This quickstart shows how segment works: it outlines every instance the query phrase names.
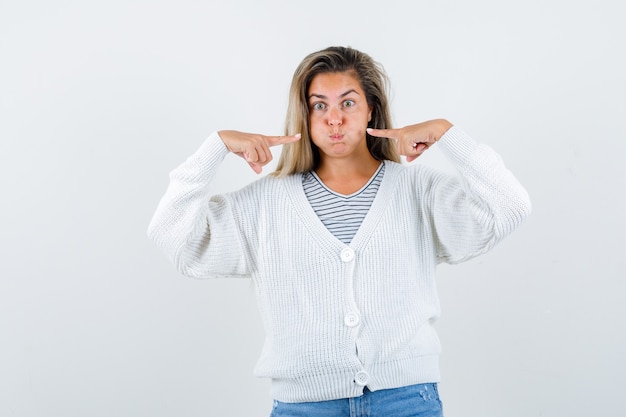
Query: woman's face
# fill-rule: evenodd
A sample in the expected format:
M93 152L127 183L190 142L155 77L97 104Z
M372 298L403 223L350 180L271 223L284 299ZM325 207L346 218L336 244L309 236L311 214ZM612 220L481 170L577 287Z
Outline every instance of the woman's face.
M353 72L344 72L324 73L316 75L312 80L307 94L309 113L309 121L311 140L319 148L321 159L332 158L358 157L364 153L369 155L366 142L366 129L371 116L371 109L368 105L365 94L358 80Z

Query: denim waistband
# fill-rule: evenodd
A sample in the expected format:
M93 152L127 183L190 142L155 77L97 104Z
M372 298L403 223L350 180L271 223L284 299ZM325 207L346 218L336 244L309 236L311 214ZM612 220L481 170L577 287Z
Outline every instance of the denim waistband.
M271 417L306 417L310 416L321 417L386 417L390 416L399 417L442 417L442 406L439 396L437 383L425 383L396 388L372 391L366 388L361 396L351 398L314 402L287 403L275 400L273 406Z

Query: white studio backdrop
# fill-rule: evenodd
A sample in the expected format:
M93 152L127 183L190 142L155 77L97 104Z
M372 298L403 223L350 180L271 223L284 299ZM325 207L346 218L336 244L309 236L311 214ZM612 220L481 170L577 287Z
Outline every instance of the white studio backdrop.
M528 222L489 254L460 266L441 265L438 278L443 314L436 327L443 342L441 391L446 417L552 417L626 414L621 392L626 385L626 313L623 252L626 131L625 33L619 1L600 0L589 4L556 0L516 2L478 1L321 1L312 3L267 1L0 1L0 250L0 417L270 416L269 383L251 375L264 337L249 280L194 280L180 276L146 236L147 225L168 181L167 173L192 153L212 131L226 128L270 134L282 133L290 76L307 53L332 45L349 45L367 52L384 65L391 78L393 119L398 126L443 116L497 150L531 195L534 211ZM235 189L257 178L240 159L230 156L218 177L220 192ZM416 162L451 169L435 147Z

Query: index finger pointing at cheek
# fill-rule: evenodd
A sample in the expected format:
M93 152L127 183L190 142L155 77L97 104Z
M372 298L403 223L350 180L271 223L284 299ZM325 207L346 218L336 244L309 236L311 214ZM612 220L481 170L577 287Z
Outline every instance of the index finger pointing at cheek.
M399 130L397 129L377 129L369 128L365 131L372 136L393 139L397 139L399 135Z
M301 137L300 133L290 136L268 136L267 138L267 142L269 146L274 146L282 144L294 142L298 141Z

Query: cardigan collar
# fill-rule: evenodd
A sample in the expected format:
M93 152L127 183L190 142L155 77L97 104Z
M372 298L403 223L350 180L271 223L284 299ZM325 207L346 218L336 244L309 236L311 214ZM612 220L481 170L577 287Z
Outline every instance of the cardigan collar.
M358 251L366 245L377 226L381 220L384 213L392 200L392 196L398 183L397 179L404 167L400 164L384 160L385 170L381 184L369 210L350 244L346 245L338 239L326 228L312 208L304 192L302 184L302 174L291 175L285 178L284 185L286 193L297 215L302 221L312 237L318 242L319 246L333 253L347 246Z

